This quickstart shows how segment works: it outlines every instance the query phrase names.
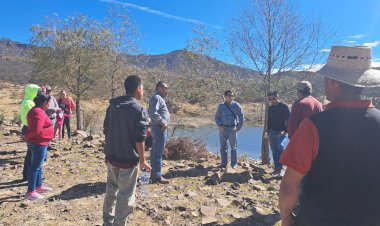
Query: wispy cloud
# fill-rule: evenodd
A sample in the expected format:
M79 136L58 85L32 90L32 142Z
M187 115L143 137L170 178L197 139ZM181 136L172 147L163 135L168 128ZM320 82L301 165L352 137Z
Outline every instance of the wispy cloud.
M372 67L380 67L380 58L374 58L372 63Z
M211 27L218 29L222 29L222 27L221 26L208 23L204 22L194 19L186 18L169 14L164 12L148 8L148 7L141 6L134 4L126 2L122 2L114 0L100 0L98 1L115 4L119 4L127 7L137 9L141 11L156 15L162 17L179 21L182 21L197 24L203 25Z
M321 49L320 52L330 52L330 49Z
M342 41L349 44L353 44L357 43L357 41L351 40L344 40Z
M380 43L379 41L375 41L373 42L363 43L364 46L375 47L377 47Z
M351 39L358 39L356 40L361 39L366 36L363 34L357 34L355 35L349 36L346 38Z

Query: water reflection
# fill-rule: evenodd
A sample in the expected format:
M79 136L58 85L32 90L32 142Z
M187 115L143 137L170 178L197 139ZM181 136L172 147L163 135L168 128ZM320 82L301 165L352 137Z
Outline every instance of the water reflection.
M248 127L243 127L241 131L239 131L238 136L238 156L244 153L248 154L249 158L259 159L261 155L261 139L263 127L246 126ZM220 147L219 142L219 133L217 128L213 127L205 127L201 128L194 128L178 129L178 127L174 133L175 136L183 137L186 136L195 139L200 139L205 141L207 146L208 150L212 152L219 152Z

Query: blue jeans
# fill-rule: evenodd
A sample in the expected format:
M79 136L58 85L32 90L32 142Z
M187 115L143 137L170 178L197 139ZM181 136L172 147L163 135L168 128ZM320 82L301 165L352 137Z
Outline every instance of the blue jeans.
M159 125L153 125L151 128L152 144L150 160L151 166L152 167L151 174L151 178L160 178L162 174L161 172L162 162L162 158L164 151L165 147L165 143L167 139L168 135L168 131L167 129L163 131L161 130L161 126Z
M43 146L36 144L31 144L31 164L28 171L28 192L35 191L37 186L38 187L42 186L42 168L44 160L46 156L47 150L47 146Z
M285 134L281 134L280 132L270 130L269 133L269 138L270 146L272 153L274 165L276 170L282 169L283 165L280 162L280 160L282 153L284 150L286 146L287 141L287 137Z
M223 132L219 131L220 146L221 146L220 150L222 161L221 165L224 167L228 166L227 165L227 155L228 157L227 148L227 141L228 139L231 149L231 167L235 167L237 164L237 134L234 130L233 132L234 127L225 127Z

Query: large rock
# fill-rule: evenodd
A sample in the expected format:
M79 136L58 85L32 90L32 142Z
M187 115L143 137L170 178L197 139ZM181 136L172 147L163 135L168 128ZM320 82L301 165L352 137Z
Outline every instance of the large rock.
M202 225L213 224L211 223L215 223L219 220L215 217L205 216L206 217L202 217Z

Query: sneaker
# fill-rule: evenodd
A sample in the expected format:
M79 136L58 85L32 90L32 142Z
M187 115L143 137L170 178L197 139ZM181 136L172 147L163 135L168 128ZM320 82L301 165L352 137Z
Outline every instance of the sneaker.
M226 170L224 169L227 169L227 166L225 165L220 164L218 167L218 168Z
M169 180L166 179L161 176L162 177L157 178L153 178L152 181L152 183L167 184L169 184Z
M233 167L232 165L232 169L237 170L238 169L238 165L234 165Z
M37 193L42 193L51 192L53 189L49 187L43 186L39 187L37 187L36 190Z
M35 191L31 191L33 192L27 192L25 196L25 198L32 201L37 200L41 200L45 197L44 196L40 194Z

